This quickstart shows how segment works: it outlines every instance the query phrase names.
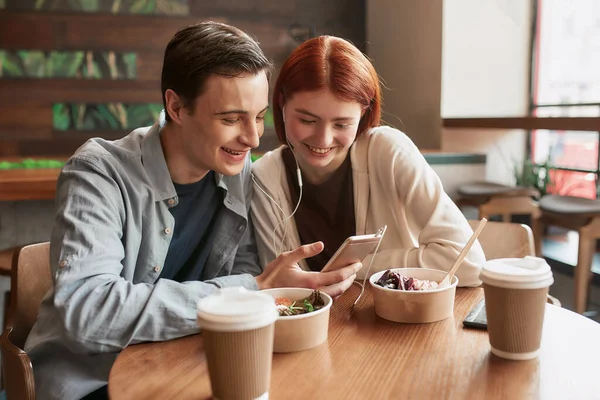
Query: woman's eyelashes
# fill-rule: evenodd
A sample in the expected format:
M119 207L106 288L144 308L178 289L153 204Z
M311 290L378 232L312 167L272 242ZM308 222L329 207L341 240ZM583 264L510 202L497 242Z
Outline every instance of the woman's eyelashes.
M334 127L339 130L345 130L350 128L354 125L350 123L338 123L334 124ZM318 121L314 120L309 120L302 118L300 118L300 122L305 125L311 125L316 123Z

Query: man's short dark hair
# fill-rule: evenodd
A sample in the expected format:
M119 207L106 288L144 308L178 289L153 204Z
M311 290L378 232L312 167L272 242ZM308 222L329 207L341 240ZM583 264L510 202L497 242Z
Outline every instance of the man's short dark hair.
M192 111L194 100L202 93L204 84L208 77L213 74L229 77L236 77L247 74L255 75L264 71L269 79L272 72L273 66L261 50L257 41L241 30L229 25L212 21L205 21L182 29L175 34L166 47L163 64L161 79L161 88L163 104L166 110L165 91L170 88L179 95L183 102L183 106ZM172 119L166 111L165 117L168 122Z

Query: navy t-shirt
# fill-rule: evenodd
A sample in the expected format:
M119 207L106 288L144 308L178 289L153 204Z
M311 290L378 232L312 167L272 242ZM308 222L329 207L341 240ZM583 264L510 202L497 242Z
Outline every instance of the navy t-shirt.
M175 220L173 235L160 278L170 279L180 282L201 279L202 273L212 246L213 235L211 235L212 227L223 202L223 190L216 185L214 172L210 171L202 180L191 184L174 184L178 197L178 205L169 209Z

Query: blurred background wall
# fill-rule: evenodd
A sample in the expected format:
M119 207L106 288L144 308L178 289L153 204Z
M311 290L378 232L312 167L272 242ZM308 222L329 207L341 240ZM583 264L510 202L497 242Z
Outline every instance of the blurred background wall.
M200 20L214 19L235 25L257 38L265 52L278 66L297 45L308 38L320 34L334 34L348 39L365 51L365 0L214 0L210 1L192 0L0 0L0 156L68 156L89 137L119 138L134 128L152 124L161 109L160 74L164 49L170 38L179 29ZM269 129L261 146L270 149L276 144Z

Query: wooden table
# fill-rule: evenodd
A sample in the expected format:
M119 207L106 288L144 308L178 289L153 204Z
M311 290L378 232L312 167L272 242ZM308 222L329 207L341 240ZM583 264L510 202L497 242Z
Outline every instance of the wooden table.
M600 360L600 324L556 306L548 305L543 334L542 351L539 359L528 361L507 361L491 355L487 332L462 328L462 321L469 311L483 296L482 289L457 289L454 317L436 323L408 325L389 322L375 316L371 293L367 291L359 306L352 312L350 305L360 291L355 285L332 306L328 342L314 349L296 353L274 355L270 395L271 399L401 399L530 399L600 399L600 376L597 371ZM110 373L109 392L111 399L206 399L212 396L201 334L175 340L130 346L119 355Z
M54 199L57 179L60 172L60 168L50 168L46 169L22 169L0 170L0 201L33 200L45 200Z

